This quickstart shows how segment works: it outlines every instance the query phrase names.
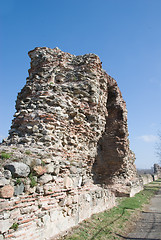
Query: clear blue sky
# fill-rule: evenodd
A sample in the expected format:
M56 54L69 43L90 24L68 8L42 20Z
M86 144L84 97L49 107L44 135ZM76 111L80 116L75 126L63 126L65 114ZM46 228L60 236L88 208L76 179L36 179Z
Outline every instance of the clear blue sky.
M63 51L78 55L89 53L94 53L98 55L103 63L103 67L110 75L116 79L127 105L128 113L128 120L131 148L136 153L136 166L139 168L149 168L158 160L155 153L155 144L158 132L161 128L161 0L83 0L79 1L73 0L1 0L0 3L0 135L1 139L7 136L15 110L15 101L20 90L24 86L30 65L30 61L27 52L36 47L40 47L44 46L52 48L57 46Z

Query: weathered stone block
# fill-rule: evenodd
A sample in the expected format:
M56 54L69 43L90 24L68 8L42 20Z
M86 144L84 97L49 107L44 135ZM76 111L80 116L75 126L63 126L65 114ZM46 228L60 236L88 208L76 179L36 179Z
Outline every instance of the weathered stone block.
M64 187L68 189L69 188L73 188L73 180L68 176L67 175L64 179Z
M48 183L48 182L52 181L52 176L49 174L45 174L39 178L39 183L44 184Z
M39 176L44 174L44 172L45 174L47 170L46 167L40 166L34 166L33 169L35 173Z
M54 173L55 167L53 163L49 163L51 164L48 164L46 168L47 168L47 173Z
M9 180L4 177L0 177L0 187L7 185L10 183L10 180Z
M6 185L0 188L0 197L3 198L9 198L13 197L14 192L14 188L10 185Z
M12 177L12 175L10 171L8 170L4 170L4 172L3 173L5 178L7 179L11 179Z
M17 185L14 187L14 195L17 196L23 193L24 191L24 184L22 183Z
M0 233L3 233L9 230L10 227L12 226L13 222L11 219L6 219L8 220L0 220Z
M24 163L20 162L12 162L9 164L5 165L5 167L4 168L10 171L14 177L27 177L29 175L30 171L30 167Z

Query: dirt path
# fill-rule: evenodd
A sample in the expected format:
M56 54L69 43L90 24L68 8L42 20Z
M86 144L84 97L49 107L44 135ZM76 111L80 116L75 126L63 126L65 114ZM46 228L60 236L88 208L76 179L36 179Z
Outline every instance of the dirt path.
M145 211L142 212L140 220L137 222L136 227L128 236L129 237L123 237L123 239L128 239L143 240L161 240L161 188L158 193L151 199L150 204Z

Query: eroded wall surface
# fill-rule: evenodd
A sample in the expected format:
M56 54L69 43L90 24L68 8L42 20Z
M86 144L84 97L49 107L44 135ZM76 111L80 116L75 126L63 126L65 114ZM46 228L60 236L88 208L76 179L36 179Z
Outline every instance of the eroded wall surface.
M102 68L100 60L95 54L88 54L81 56L76 56L63 52L57 48L53 49L45 48L37 48L29 52L31 60L31 68L29 71L29 77L25 86L18 95L15 115L10 132L10 136L7 143L18 144L35 147L46 148L60 158L58 159L80 162L87 165L86 171L86 175L97 174L96 179L108 183L111 178L112 182L116 178L122 181L133 178L136 174L133 155L129 148L126 105L122 97L121 93L115 80L108 75Z

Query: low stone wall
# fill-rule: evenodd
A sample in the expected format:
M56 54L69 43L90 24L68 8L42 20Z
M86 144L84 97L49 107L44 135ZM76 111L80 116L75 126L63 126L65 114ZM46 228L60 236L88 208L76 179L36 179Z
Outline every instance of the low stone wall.
M144 185L145 185L154 181L158 180L161 177L157 174L143 174L138 177L138 181L134 183L133 184L131 187L131 191L129 196L132 197L137 193L144 189Z
M128 183L127 185L121 186L121 184L119 184L115 185L114 190L115 196L118 197L132 197L136 194L143 190L145 185L154 181L158 180L160 177L160 175L156 174L141 174L143 175L139 175L135 180ZM120 190L121 187L121 192Z
M91 185L82 188L68 189L63 189L50 192L50 190L47 195L33 194L35 195L23 195L16 197L11 198L10 200L6 199L0 199L0 239L11 240L15 239L18 240L45 240L49 239L75 226L79 223L85 219L89 218L92 214L100 212L110 208L115 205L115 199L114 195L108 189L104 189L95 185Z
M138 181L136 181L133 185L132 187L131 185L131 190L129 196L130 197L136 196L134 195L136 194L143 190L144 188L143 183L139 178Z
M142 179L143 183L143 185L147 184L153 181L154 181L153 176L154 175L148 174L143 174L145 175L141 175L140 178Z
M93 214L101 212L111 208L115 205L115 195L112 190L100 187L100 186L90 183L82 187L71 188L70 185L68 188L52 190L50 184L46 184L46 191L42 194L35 193L33 194L24 194L7 199L0 198L0 240L33 240L31 239L40 240L48 240L64 232L77 225L82 221L88 218ZM141 175L137 182L133 183L129 187L131 190L127 196L131 197L142 190L144 185L158 179L158 175L144 174L146 175Z

